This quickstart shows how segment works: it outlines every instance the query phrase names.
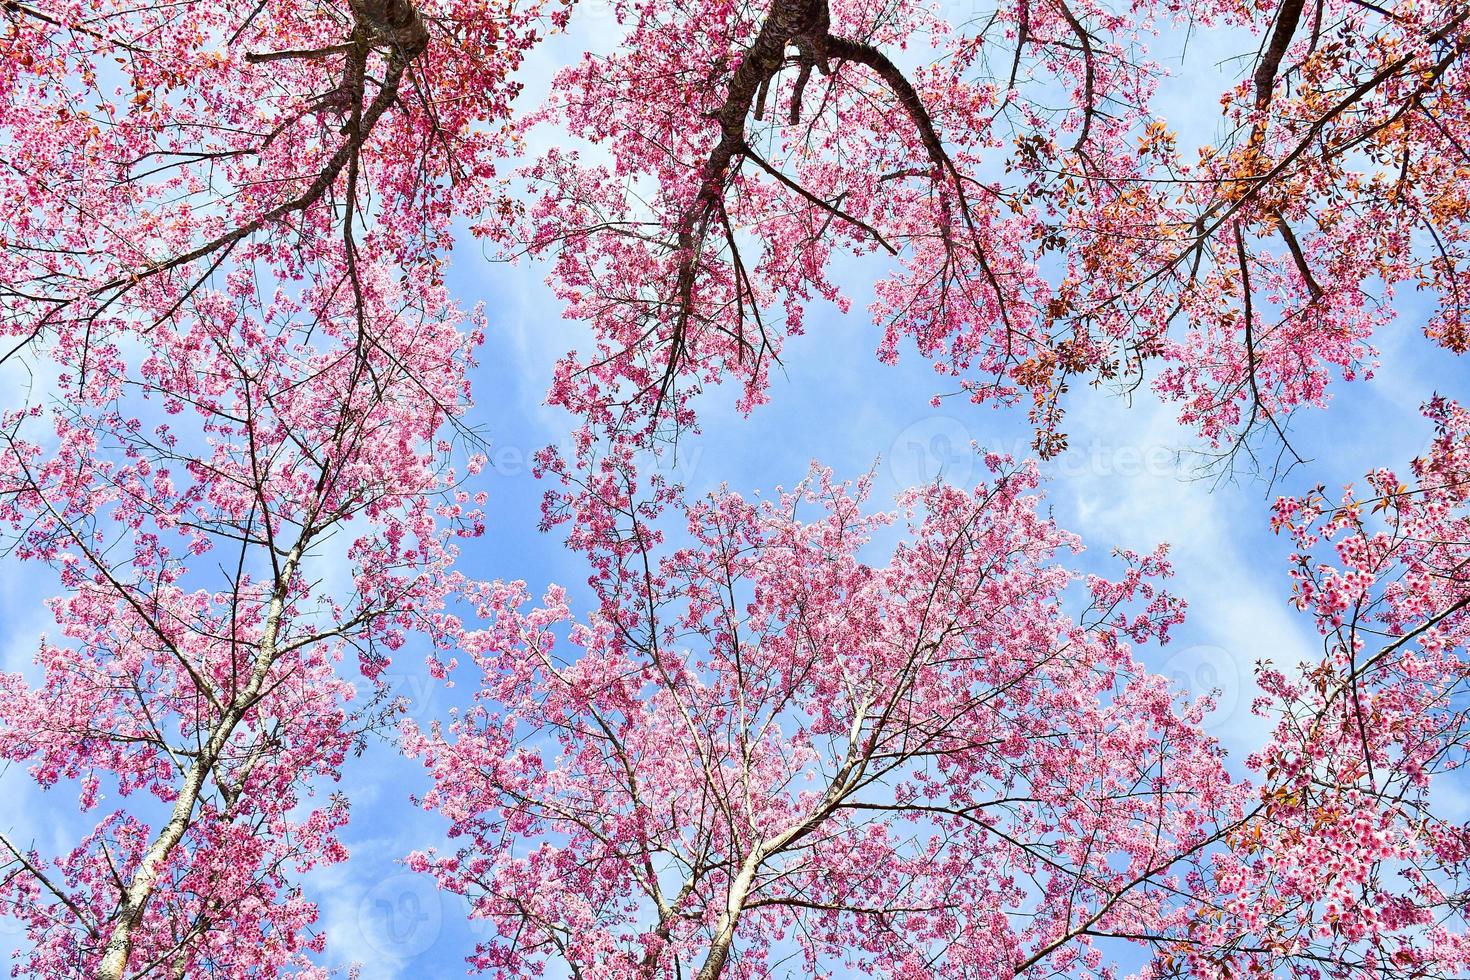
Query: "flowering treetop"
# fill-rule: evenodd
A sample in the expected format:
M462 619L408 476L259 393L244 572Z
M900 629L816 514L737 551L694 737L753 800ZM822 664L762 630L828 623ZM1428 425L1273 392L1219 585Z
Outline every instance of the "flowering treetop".
M823 469L764 503L724 492L670 510L690 536L687 547L662 546L654 529L659 493L638 504L626 473L614 465L569 492L603 598L598 613L576 622L560 589L532 610L520 583L488 585L479 598L491 625L464 638L481 680L474 707L407 740L435 777L424 802L450 819L457 852L415 854L409 861L470 898L495 930L471 960L476 969L505 978L567 971L578 977L828 976L843 971L875 976L1105 975L1098 936L1162 937L1186 922L1182 873L1243 816L1244 795L1223 771L1221 752L1198 728L1203 704L1180 706L1165 681L1140 669L1128 645L1164 638L1183 610L1155 581L1170 570L1163 554L1125 555L1121 579L1081 578L1060 563L1079 543L1037 512L1035 469L993 458L991 479L970 491L934 485L901 496L899 514L868 512L868 483L838 484ZM860 558L874 531L902 518L909 534L883 567Z

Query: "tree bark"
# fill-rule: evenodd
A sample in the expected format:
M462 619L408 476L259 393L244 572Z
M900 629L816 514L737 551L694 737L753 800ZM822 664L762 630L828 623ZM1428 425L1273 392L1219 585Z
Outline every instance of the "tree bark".
M208 741L187 772L168 821L149 846L132 878L124 890L113 916L114 925L108 937L96 974L96 980L124 980L135 934L148 905L157 888L163 868L190 825L208 775L218 761L240 721L255 701L276 658L287 590L301 559L303 545L298 543L288 555L274 591L249 681L212 727Z

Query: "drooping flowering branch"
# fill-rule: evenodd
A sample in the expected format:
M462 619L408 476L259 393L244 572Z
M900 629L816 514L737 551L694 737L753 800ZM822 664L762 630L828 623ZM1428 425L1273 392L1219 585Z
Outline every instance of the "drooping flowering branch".
M0 135L8 148L0 174L0 249L8 271L0 291L0 334L11 339L5 357L18 356L38 341L89 344L170 321L220 274L243 268L264 280L333 282L363 305L362 266L380 262L425 270L403 281L435 285L453 217L497 205L494 162L503 150L514 73L528 48L565 17L534 0L495 6L417 0L221 3L204 0L156 6L96 0L3 4L5 58L0 69Z
M975 401L1028 402L1042 456L1065 449L1064 392L1078 379L1130 388L1149 382L1221 453L1256 452L1266 434L1291 462L1287 424L1296 408L1324 403L1330 379L1372 373L1372 335L1393 319L1393 288L1410 283L1439 300L1426 329L1450 350L1462 349L1465 123L1469 23L1459 4L1372 4L1343 0L1256 5L1111 3L1017 0L955 25L920 4L791 0L745 4L672 0L617 7L626 33L615 52L566 68L540 118L594 144L611 162L590 164L560 146L526 171L540 199L522 223L494 221L484 227L554 259L552 281L571 316L593 324L597 346L563 361L552 396L615 436L635 438L693 421L689 397L703 384L730 376L743 382L742 409L762 402L785 336L804 330L807 306L818 297L847 307L831 270L841 254L892 256L875 281L874 319L884 330L879 356L892 360L909 340ZM1184 146L1150 105L1161 72L1143 52L1158 25L1176 18L1236 39L1242 25L1263 35L1259 52L1243 52L1241 83L1224 97L1224 136L1211 146Z

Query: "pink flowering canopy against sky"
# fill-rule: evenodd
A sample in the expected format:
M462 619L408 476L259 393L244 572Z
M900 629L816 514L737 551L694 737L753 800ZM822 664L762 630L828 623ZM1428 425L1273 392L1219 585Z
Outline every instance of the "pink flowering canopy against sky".
M508 980L933 980L1287 977L1305 980L1451 980L1470 970L1470 374L1470 7L1462 0L1003 0L0 0L0 936L14 977L389 979L476 974Z

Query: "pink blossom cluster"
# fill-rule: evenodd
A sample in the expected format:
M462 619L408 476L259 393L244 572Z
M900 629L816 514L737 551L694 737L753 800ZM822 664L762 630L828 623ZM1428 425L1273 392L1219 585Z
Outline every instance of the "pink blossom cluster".
M1124 557L1120 579L1082 578L1061 563L1080 543L1040 513L1036 468L993 457L989 479L969 491L940 485L904 493L897 512L871 512L869 480L840 484L823 468L766 501L723 491L694 502L633 502L625 481L568 479L566 502L578 525L599 528L585 540L601 605L580 618L557 588L533 606L523 583L488 585L477 597L486 625L462 641L480 677L473 706L425 729L410 724L404 746L423 759L435 782L421 802L449 818L457 850L415 852L408 862L469 899L494 930L470 961L491 976L781 976L795 965L803 973L914 977L1085 974L1101 969L1100 936L1169 936L1185 927L1191 907L1177 899L1191 868L1241 820L1250 792L1225 774L1221 750L1198 726L1203 705L1182 704L1166 682L1138 666L1128 643L1164 642L1183 605L1158 587L1169 568L1162 554ZM907 533L883 566L862 559L875 531L898 522ZM654 529L666 525L690 543L674 547Z

